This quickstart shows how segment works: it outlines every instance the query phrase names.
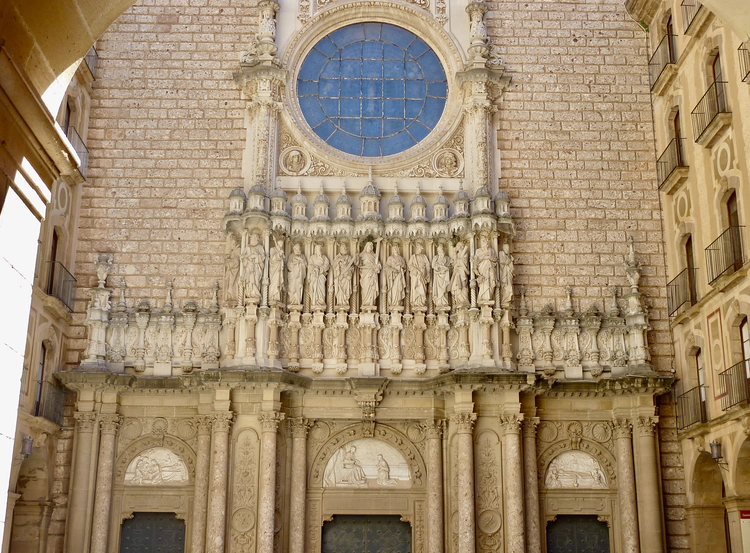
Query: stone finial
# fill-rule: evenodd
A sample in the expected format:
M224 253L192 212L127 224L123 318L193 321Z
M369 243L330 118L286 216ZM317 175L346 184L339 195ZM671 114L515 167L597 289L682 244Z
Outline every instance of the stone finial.
M213 286L213 292L211 302L209 307L210 313L218 313L219 309L218 297L219 283L220 282L216 281Z
M519 305L519 312L520 316L524 316L528 315L528 310L526 302L526 290L525 286L519 286L518 291L520 296Z
M572 303L572 292L573 290L571 286L566 286L566 295L565 314L568 316L572 316L574 309Z
M96 271L98 282L98 288L105 288L106 280L109 274L113 260L113 254L99 254L97 259L96 266Z
M627 239L629 252L624 264L627 277L631 287L631 292L635 293L638 292L638 288L641 275L641 263L635 258L634 243L633 235L628 235Z
M167 294L165 302L164 311L167 312L171 312L173 307L172 293L173 291L173 284L172 280L169 280L166 285L167 289Z
M126 285L124 277L121 281L119 286L120 290L120 295L119 302L117 306L117 311L125 311L127 307L125 296Z

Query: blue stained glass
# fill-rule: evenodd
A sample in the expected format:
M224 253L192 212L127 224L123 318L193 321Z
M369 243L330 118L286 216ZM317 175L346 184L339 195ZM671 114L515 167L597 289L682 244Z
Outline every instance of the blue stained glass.
M364 148L363 155L369 157L378 157L381 155L380 146L380 139L365 139L364 144Z
M373 157L393 155L410 148L423 139L434 129L443 113L447 96L447 80L440 60L424 41L405 29L385 23L358 23L340 28L318 42L302 64L297 79L297 93L303 116L315 133L332 147L351 155Z

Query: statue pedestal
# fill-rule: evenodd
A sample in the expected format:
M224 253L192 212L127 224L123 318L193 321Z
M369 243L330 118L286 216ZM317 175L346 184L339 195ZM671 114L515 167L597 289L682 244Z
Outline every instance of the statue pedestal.
M358 376L379 376L379 366L375 353L377 346L373 339L378 325L377 322L378 313L371 311L367 311L359 314L359 324L362 336L363 350L362 360L358 363Z

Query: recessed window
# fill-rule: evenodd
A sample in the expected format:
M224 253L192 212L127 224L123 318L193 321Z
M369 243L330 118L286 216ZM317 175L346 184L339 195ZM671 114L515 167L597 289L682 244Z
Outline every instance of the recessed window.
M297 80L297 95L303 116L318 137L337 150L357 156L378 157L400 153L417 144L435 128L443 113L447 97L447 81L444 69L433 50L421 39L408 30L386 23L360 23L342 27L319 41L303 61Z

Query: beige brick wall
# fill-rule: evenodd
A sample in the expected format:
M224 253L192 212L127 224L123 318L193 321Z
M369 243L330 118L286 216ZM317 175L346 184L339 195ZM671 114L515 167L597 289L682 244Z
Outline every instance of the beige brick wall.
M593 302L602 307L601 299L608 286L626 284L622 262L628 233L636 239L636 251L644 264L643 292L648 296L654 331L650 333L654 362L660 370L669 370L671 350L666 309L663 239L655 170L652 118L647 70L648 55L646 33L628 16L619 0L562 2L553 0L529 2L492 1L488 27L502 51L512 82L500 109L498 139L502 160L500 187L510 194L518 231L516 238L517 283L527 287L532 309L539 310L548 302L561 309L565 286L573 286L574 306L584 311Z

